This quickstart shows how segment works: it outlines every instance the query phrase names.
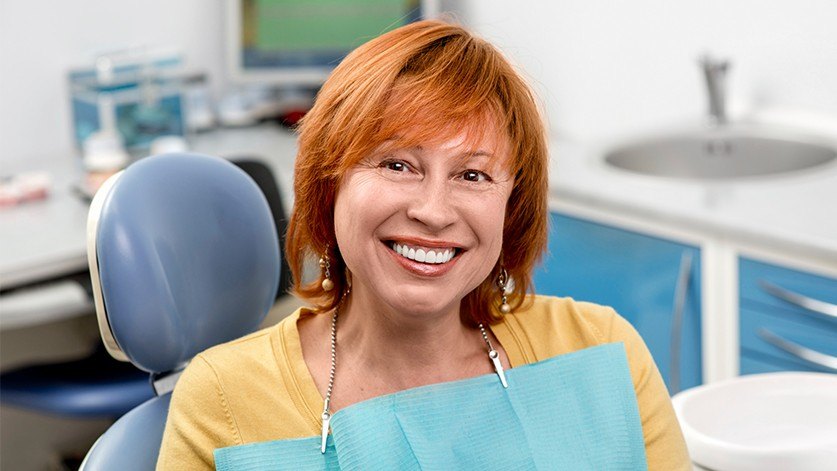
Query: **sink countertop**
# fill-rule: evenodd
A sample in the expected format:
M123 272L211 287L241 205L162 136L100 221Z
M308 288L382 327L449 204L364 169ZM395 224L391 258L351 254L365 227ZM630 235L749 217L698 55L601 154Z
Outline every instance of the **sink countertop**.
M664 222L679 228L748 243L752 243L791 253L802 253L837 267L837 161L812 169L778 176L708 181L677 179L640 175L611 167L604 162L604 154L614 146L581 144L553 138L550 144L550 192L553 200L562 200L588 207L657 222Z

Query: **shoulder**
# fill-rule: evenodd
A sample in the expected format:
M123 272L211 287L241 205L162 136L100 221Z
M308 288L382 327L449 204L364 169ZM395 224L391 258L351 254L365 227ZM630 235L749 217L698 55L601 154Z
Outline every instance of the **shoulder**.
M273 330L278 328L278 325L252 333L238 339L212 347L200 353L193 358L185 369L177 383L176 392L184 394L188 391L203 390L211 386L220 392L234 385L245 376L254 376L263 373L268 364L264 359L272 357L271 339Z
M212 369L221 371L240 370L243 365L264 363L265 355L272 355L272 339L275 335L275 331L281 328L286 319L276 325L260 330L231 341L211 347L197 355L193 361L199 360L209 365Z
M550 296L532 295L527 297L521 309L505 317L502 322L508 325L509 329L515 331L529 343L536 357L541 359L602 344L623 341L634 341L638 336L632 326L611 307L587 302L577 301L571 298L559 298Z
M253 371L254 359L264 348L265 339L269 337L269 330L255 333L234 341L211 348L193 358L178 380L172 396L159 456L157 469L214 469L213 449L242 444L244 439L230 400L239 395L240 376L232 375L236 363L243 362L245 366L239 370L245 372Z
M273 326L255 332L242 337L210 348L197 355L189 364L177 384L177 390L186 390L206 389L210 384L223 395L228 396L224 401L231 401L230 397L253 396L257 393L266 393L259 385L268 385L273 388L273 394L281 389L281 376L278 365L283 364L281 356L286 351L282 346L283 339L282 332L287 329L288 323L294 323L297 317L294 313Z
M241 395L242 390L250 388L255 378L267 380L276 375L275 362L269 361L273 358L271 337L274 331L280 327L282 323L250 334L235 340L212 347L196 355L187 366L178 380L173 395L173 405L198 404L206 416L211 416L213 411L220 417L229 417L230 398Z
M173 392L160 455L160 463L166 463L165 469L210 469L214 467L212 452L217 448L281 438L291 438L310 435L311 424L294 399L294 383L287 381L288 373L282 369L289 361L283 333L295 327L298 311L276 325L209 349L197 355L185 369Z

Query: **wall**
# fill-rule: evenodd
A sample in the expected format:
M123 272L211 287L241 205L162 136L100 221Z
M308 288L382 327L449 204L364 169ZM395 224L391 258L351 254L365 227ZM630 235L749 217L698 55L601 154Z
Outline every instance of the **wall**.
M211 73L215 88L222 86L223 70L223 45L222 0L74 0L62 1L40 0L0 0L0 167L31 160L39 160L72 154L74 148L66 75L68 68L91 62L98 52L139 45L176 48L185 53L188 65Z
M791 1L725 0L680 1L652 0L582 0L542 1L461 0L454 2L460 20L500 46L532 77L546 106L553 131L574 138L588 138L646 130L670 124L698 122L707 111L706 94L697 63L698 56L705 51L731 59L730 84L732 111L739 116L752 113L837 130L837 3L826 0Z
M454 11L459 19L502 47L534 81L548 111L551 128L557 133L576 138L588 138L656 127L668 123L697 122L706 111L705 95L696 57L706 50L732 59L731 75L732 113L742 114L776 108L820 121L837 121L837 27L837 3L826 0L791 1L723 0L676 2L661 0L564 0L560 1L444 0L441 8ZM99 50L141 44L179 47L187 56L189 64L210 72L216 92L223 87L223 0L68 0L0 0L0 165L73 153L65 72L69 67L88 61Z

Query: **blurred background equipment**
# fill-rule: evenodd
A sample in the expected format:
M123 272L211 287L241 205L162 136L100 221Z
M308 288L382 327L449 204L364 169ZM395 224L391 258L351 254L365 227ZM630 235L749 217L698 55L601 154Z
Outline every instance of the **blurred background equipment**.
M432 1L404 0L325 0L313 2L303 2L292 0L231 0L226 2L226 25L225 32L227 69L235 88L226 93L219 105L220 124L226 126L245 126L261 120L274 119L284 126L294 127L311 106L317 90L331 72L350 51L373 37L418 19L435 16L439 7Z
M233 81L319 87L338 63L352 50L375 36L422 18L435 16L437 8L435 2L412 0L324 0L307 2L295 0L231 0L226 2L226 38L228 67Z
M178 54L159 52L142 48L137 48L98 55L93 67L71 71L69 75L75 136L78 145L83 146L88 139L99 133L118 134L128 149L147 148L154 138L164 135L185 135L185 115L182 100L185 82L185 73L181 68L182 60Z

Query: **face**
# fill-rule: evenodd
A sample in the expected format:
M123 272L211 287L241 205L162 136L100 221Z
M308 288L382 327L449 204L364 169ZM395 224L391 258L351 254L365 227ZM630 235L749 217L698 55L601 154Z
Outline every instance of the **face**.
M509 171L509 159L506 140L497 130L484 133L486 137L475 143L465 143L465 133L445 142L426 143L416 147L399 148L390 140L346 173L338 189L335 205L335 230L339 249L352 274L353 296L362 298L365 305L383 305L406 316L448 312L458 308L462 298L484 281L495 265L501 252L503 225L506 207L514 183Z

